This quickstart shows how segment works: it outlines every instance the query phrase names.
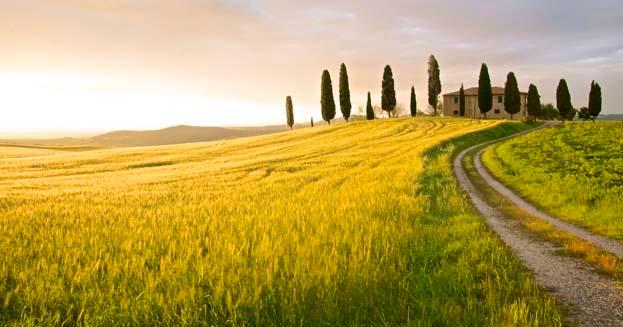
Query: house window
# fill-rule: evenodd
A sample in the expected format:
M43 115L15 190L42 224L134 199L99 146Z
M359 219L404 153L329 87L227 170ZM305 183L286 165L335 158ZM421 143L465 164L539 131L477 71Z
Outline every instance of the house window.
M458 115L459 113L459 111L458 110L454 110L453 113L454 115Z
M456 96L454 98L454 104L458 104L459 102L459 98L460 97Z
M494 112L494 114L500 114L500 110L499 109L495 109Z
M501 96L501 95L497 97L498 104L499 103L503 103L504 99L504 96Z

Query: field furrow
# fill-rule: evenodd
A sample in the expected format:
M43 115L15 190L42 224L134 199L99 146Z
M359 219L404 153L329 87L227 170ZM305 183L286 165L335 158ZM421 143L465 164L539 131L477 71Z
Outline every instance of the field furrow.
M563 315L553 299L534 284L530 275L473 210L452 176L451 157L458 150L471 144L526 128L523 124L461 119L425 119L417 118L340 124L237 140L154 147L117 149L0 160L0 325L16 325L172 325L440 325L561 324Z

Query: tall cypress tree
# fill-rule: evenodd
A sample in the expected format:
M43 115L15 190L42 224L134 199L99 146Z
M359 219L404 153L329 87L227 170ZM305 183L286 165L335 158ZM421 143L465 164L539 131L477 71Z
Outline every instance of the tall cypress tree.
M290 127L291 131L294 123L293 106L291 96L287 96L286 99L286 111L287 125Z
M410 112L412 117L415 117L417 113L417 103L415 91L413 86L411 87L410 106Z
M571 98L567 83L565 79L561 79L558 85L556 94L557 106L559 112L562 120L568 119L572 119L571 114L573 110L573 107L571 102ZM576 112L573 112L574 117Z
M367 97L366 112L366 116L367 120L373 120L375 119L375 115L371 101L371 97L370 92L368 92Z
M396 105L396 97L394 81L393 75L391 67L387 65L384 70L383 78L382 83L382 109L388 112L388 116L391 116L391 113L394 109Z
M492 94L492 90L490 78L487 65L484 62L481 67L479 78L478 106L480 111L484 116L486 120L486 113L492 109L492 103L493 99Z
M519 113L521 108L521 102L520 93L517 80L513 72L508 72L507 79L505 85L504 108L506 112L510 114L511 121L513 119L513 115Z
M589 95L589 105L588 109L593 120L597 118L600 113L602 109L602 95L601 88L599 84L594 82L591 83L591 87Z
M324 70L322 74L321 85L321 112L323 120L327 121L330 126L330 122L335 116L336 111L333 93L331 78L328 70Z
M439 65L434 55L430 55L428 62L428 102L433 108L434 112L434 116L437 116L437 109L438 97L442 90L440 78L440 70Z
M352 108L350 96L349 82L348 75L346 67L344 63L342 63L340 68L339 85L339 91L340 109L345 120L348 122L351 112L351 108Z
M530 84L528 94L528 99L527 108L529 116L530 116L535 122L537 117L541 116L541 109L540 96L537 88L534 84Z
M464 87L462 83L461 86L459 93L459 112L461 117L464 117L465 115L465 96Z

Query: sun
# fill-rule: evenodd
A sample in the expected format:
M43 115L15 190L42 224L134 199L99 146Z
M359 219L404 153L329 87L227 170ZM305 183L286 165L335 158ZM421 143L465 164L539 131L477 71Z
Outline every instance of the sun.
M0 107L3 111L3 118L0 122L0 131L5 134L10 133L61 131L71 132L94 131L107 131L115 129L151 129L162 128L180 124L210 126L264 125L277 122L283 117L282 104L263 104L222 98L199 94L191 94L179 92L180 88L175 81L155 83L146 79L136 78L50 72L14 72L0 74Z

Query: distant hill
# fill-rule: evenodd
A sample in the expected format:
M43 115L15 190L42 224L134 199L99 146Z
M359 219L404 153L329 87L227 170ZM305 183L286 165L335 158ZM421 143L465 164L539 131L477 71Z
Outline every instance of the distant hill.
M282 126L248 127L241 128L209 127L201 127L181 125L158 130L134 131L116 131L99 135L89 138L90 141L96 144L111 146L142 146L163 145L184 143L201 142L260 135L285 131L289 128Z
M44 139L29 138L19 139L0 139L0 146L11 146L45 148L51 148L59 150L69 150L74 151L89 150L97 148L147 146L165 145L211 141L261 135L288 131L288 127L284 125L278 125L254 127L203 127L182 125L156 130L145 130L141 131L123 130L110 132L90 137L71 137ZM294 129L309 127L309 122L295 123ZM365 120L365 116L353 115L349 121L356 121ZM315 126L321 126L327 123L323 121L314 121ZM332 123L345 122L340 118L336 118Z
M10 139L0 140L0 145L27 147L59 147L76 148L80 147L89 149L101 147L121 147L167 145L174 144L211 141L275 133L289 130L286 126L239 127L202 127L181 125L157 130L131 131L129 130L115 131L91 137L79 138L29 139Z
M623 120L623 114L608 114L604 115L601 115L597 118L600 120Z

